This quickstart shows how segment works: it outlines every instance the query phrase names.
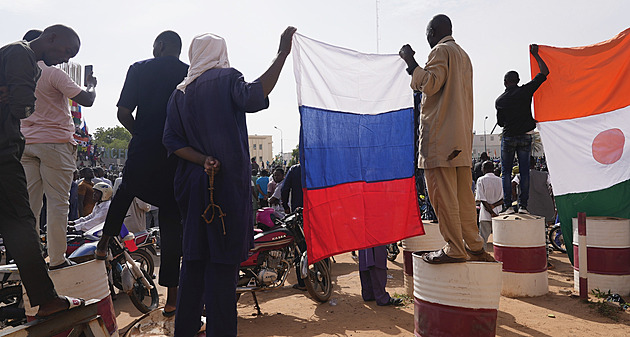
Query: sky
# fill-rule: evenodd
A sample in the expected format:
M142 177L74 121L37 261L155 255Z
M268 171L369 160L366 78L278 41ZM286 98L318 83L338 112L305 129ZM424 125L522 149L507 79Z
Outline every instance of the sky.
M523 82L530 78L528 45L532 43L562 47L584 46L607 40L629 27L630 0L529 0L525 1L457 0L426 1L416 0L320 0L316 1L234 0L230 1L188 0L173 1L157 0L98 1L0 0L1 25L0 46L18 40L30 29L41 29L60 22L77 30L82 42L80 52L71 61L84 65L92 64L98 81L96 101L92 107L83 109L83 115L90 129L120 125L116 118L116 104L129 66L135 62L152 57L152 45L156 35L165 30L174 30L182 36L183 46L181 59L188 64L188 46L195 35L208 32L218 34L226 39L231 66L242 72L247 81L253 81L267 69L277 52L280 35L287 26L295 26L300 34L327 43L367 53L397 54L402 45L408 43L415 49L417 62L423 66L430 50L425 35L426 24L435 14L446 14L452 19L455 41L466 50L472 60L474 75L474 131L479 134L489 133L496 121L495 99L503 92L503 75L509 70L519 71ZM284 152L288 152L298 144L300 126L292 58L289 57L276 86L270 96L270 108L247 116L249 134L273 135L273 153L280 152L280 129L282 133Z

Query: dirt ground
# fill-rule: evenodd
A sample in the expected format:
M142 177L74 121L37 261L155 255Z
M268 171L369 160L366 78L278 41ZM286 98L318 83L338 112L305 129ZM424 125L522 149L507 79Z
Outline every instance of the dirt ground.
M336 305L329 303L315 303L307 293L292 288L295 278L293 269L285 287L257 295L263 314L256 317L252 296L244 293L238 304L238 336L412 336L414 328L414 308L411 298L407 298L405 307L379 307L373 302L365 302L361 299L358 266L349 253L337 256L332 268L334 291L331 298ZM556 267L549 271L549 294L533 298L501 298L497 324L497 336L513 337L524 336L630 336L630 311L618 312L616 319L604 316L576 297L569 294L573 292L573 271L566 254L552 253L550 260ZM133 320L141 316L125 294L120 294L114 303L121 335L130 327ZM392 296L405 294L402 253L395 262L388 264L391 277L388 281L387 290ZM161 300L164 300L164 288L160 288ZM594 302L598 299L591 297Z

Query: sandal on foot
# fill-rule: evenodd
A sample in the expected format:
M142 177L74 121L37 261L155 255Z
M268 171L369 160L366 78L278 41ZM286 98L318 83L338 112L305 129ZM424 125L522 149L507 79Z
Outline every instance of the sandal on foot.
M467 262L465 258L454 258L449 256L441 249L439 250L423 254L422 259L426 262L432 264L457 263Z
M470 257L469 256L469 261L476 262L498 262L491 255L482 248L480 251L473 251L468 248L466 248L466 250Z
M68 307L67 308L53 313L49 315L44 316L36 315L36 319L47 319L58 314L60 314L66 312L75 308L82 307L85 305L85 300L81 298L76 298L68 296L59 296L59 298L64 299L68 305Z

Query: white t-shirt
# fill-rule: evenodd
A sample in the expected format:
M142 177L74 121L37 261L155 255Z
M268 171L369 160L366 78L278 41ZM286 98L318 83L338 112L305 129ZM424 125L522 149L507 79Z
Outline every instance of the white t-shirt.
M478 201L485 201L491 204L495 203L503 199L502 179L492 173L488 173L478 179L475 199ZM479 221L491 221L492 217L482 204L480 207ZM502 206L498 206L493 209L497 215L500 211Z

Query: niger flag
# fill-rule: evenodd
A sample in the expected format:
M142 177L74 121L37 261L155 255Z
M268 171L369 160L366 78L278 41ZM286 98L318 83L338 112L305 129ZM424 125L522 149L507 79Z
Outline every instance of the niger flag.
M586 47L563 48L540 46L539 53L551 72L547 80L534 95L535 116L544 146L559 216L569 255L572 259L572 219L579 212L586 212L587 216L612 216L630 218L630 146L629 142L630 132L630 28L607 41ZM536 60L530 57L532 76L539 72Z

